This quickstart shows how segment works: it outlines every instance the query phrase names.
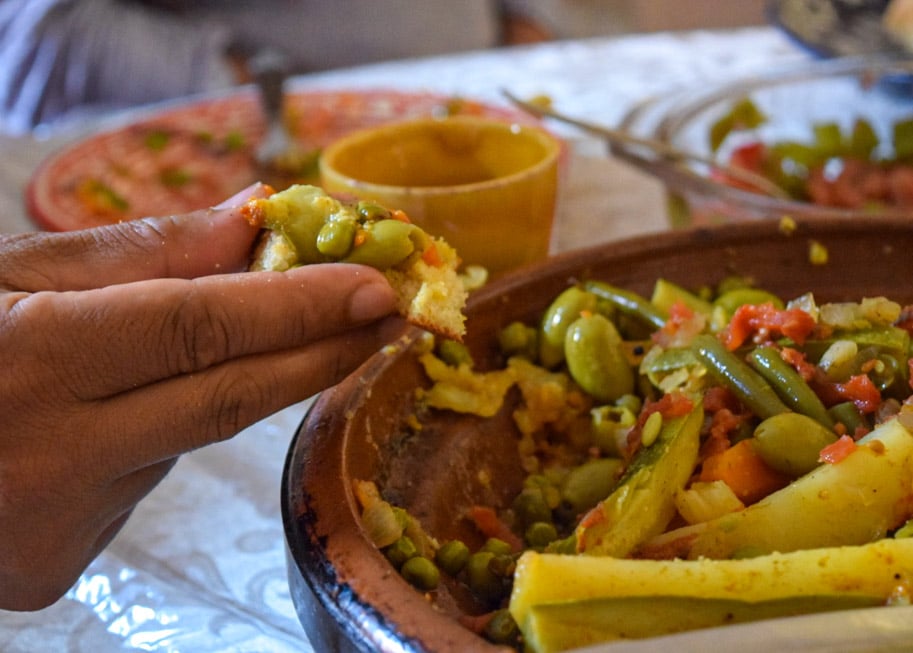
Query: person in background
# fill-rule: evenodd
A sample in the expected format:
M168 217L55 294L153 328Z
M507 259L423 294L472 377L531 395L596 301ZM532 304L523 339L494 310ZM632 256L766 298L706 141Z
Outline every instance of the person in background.
M1 0L0 5L0 130L16 135L69 118L221 89L250 80L244 63L262 48L282 51L293 74L408 57L426 56L574 36L586 36L624 28L614 1L603 0L377 0L21 0Z

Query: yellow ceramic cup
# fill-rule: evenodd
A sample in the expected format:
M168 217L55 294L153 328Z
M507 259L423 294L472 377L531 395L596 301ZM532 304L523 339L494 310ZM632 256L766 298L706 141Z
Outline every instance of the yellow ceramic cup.
M329 194L375 200L389 207L404 210L413 222L454 246L466 265L476 264L486 267L492 277L548 256L557 192L560 142L541 129L478 117L456 116L439 119L422 119L368 129L351 134L325 147L320 160L321 184Z

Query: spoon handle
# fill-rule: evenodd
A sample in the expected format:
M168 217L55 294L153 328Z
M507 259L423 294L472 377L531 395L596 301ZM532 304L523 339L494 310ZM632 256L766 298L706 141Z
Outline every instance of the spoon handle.
M710 157L696 153L683 151L656 140L639 137L624 131L610 128L566 115L547 107L521 100L507 91L502 91L506 98L517 107L536 117L547 117L576 127L584 131L604 138L610 145L622 148L625 155L646 165L647 172L654 161L648 157L631 149L632 147L645 149L662 158L677 163L688 160L711 167L734 179L749 185L753 189L763 194L782 199L789 199L788 194L781 188L761 175L742 168L721 163Z

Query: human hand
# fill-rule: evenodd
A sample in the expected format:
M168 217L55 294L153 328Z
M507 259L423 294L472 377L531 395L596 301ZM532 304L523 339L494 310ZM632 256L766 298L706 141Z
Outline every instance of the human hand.
M0 609L39 609L59 598L120 529L139 500L163 478L181 453L230 437L249 424L337 382L401 331L400 318L380 319L394 311L394 294L381 273L369 268L339 264L305 266L284 273L244 271L256 233L231 206L264 194L262 187L252 187L219 208L179 217L143 220L79 232L0 237L0 348L4 361L0 399Z

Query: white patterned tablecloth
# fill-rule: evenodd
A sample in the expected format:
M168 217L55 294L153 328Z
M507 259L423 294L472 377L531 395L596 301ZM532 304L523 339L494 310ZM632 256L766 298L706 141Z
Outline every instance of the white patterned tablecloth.
M0 650L6 653L134 651L243 651L276 652L312 650L295 614L288 592L279 504L279 482L287 446L306 409L306 403L288 408L244 431L234 439L184 456L166 480L140 505L125 528L63 599L45 610L32 613L0 612ZM296 79L301 88L385 88L431 90L504 103L500 90L506 88L521 96L548 94L559 108L588 119L615 125L636 102L682 88L712 83L807 57L774 29L758 28L727 32L666 33L548 44L376 65ZM666 228L661 188L645 175L601 155L598 147L567 132L576 145L559 205L555 247L560 250ZM13 233L33 229L23 206L22 189L42 158L74 136L56 133L44 139L0 139L0 230Z

